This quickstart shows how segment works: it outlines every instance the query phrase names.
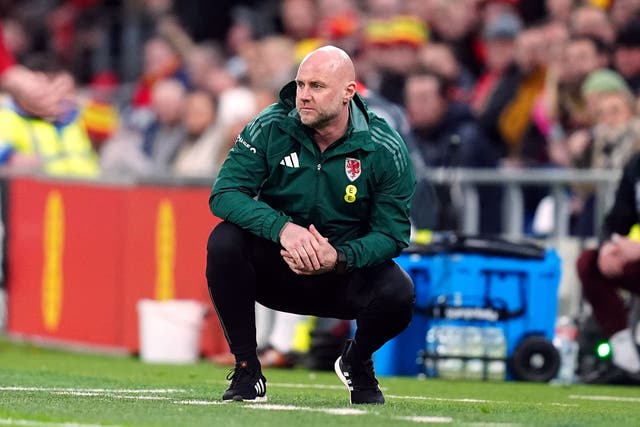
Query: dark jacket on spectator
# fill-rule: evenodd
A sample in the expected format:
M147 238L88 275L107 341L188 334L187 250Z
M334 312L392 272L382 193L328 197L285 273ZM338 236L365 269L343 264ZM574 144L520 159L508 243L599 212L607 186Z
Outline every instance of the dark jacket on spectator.
M628 162L625 166L622 177L617 188L614 204L606 216L603 225L601 239L602 241L607 240L612 233L617 233L621 235L627 235L633 225L640 222L640 153L636 153Z

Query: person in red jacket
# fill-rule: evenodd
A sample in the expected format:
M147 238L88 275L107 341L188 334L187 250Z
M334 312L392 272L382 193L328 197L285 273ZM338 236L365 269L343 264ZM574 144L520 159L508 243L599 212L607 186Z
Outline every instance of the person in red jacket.
M32 71L18 64L5 44L2 25L0 22L0 88L10 94L21 108L33 115L44 118L56 117L63 107L63 100L64 94L68 93L68 83L63 79L50 79L42 73Z

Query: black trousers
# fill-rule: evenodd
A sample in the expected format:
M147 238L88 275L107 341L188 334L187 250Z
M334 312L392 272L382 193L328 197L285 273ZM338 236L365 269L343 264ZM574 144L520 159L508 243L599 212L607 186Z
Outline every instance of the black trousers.
M239 357L256 353L255 302L276 310L314 316L356 320L357 328L355 335L358 351L366 359L385 343L405 329L411 320L415 299L414 287L410 278L392 259L376 266L359 269L341 275L331 272L318 275L304 276L293 273L280 256L280 245L259 237L231 223L222 222L211 233L208 242L207 265L206 273L210 295L224 330L232 353Z

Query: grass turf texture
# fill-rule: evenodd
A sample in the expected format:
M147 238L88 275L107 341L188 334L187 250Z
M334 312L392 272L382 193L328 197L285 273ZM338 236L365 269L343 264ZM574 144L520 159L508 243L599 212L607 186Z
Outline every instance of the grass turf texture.
M220 398L228 383L225 379L228 369L216 367L206 361L184 366L143 364L135 357L109 356L68 352L15 343L0 338L0 425L17 425L39 427L77 427L111 425L126 426L360 426L445 425L458 426L637 426L640 418L640 388L574 385L570 386L507 382L472 382L406 378L380 378L388 403L383 406L349 406L347 392L333 373L308 371L304 369L282 370L266 369L269 402L265 404L232 403L220 404Z

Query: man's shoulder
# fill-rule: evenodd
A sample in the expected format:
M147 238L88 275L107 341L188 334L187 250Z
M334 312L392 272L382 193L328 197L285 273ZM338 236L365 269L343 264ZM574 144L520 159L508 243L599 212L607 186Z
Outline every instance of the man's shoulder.
M246 129L251 139L253 139L260 135L264 129L281 122L286 118L289 113L284 106L279 103L274 103L264 109L247 125Z
M392 151L406 149L406 145L399 133L384 119L376 115L372 115L369 124L369 134L372 141L377 145Z
M410 165L409 154L405 143L399 134L382 118L374 116L369 124L369 132L370 138L376 148L380 161L385 165L390 164L394 164L399 174L403 174Z
M287 116L290 111L286 106L279 102L277 102L270 105L265 108L257 115L255 119L264 122L270 121L274 118L279 117L281 118Z

